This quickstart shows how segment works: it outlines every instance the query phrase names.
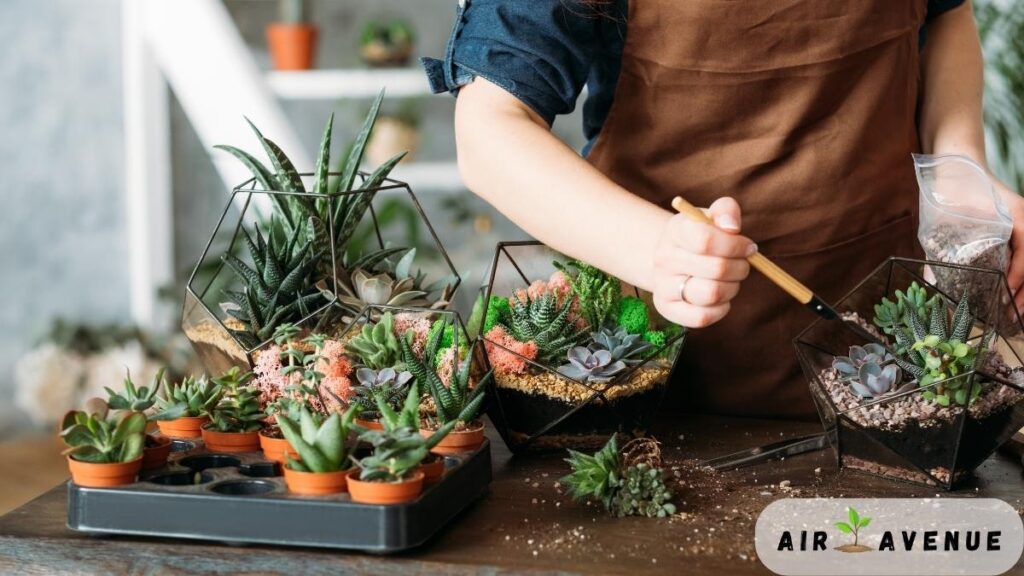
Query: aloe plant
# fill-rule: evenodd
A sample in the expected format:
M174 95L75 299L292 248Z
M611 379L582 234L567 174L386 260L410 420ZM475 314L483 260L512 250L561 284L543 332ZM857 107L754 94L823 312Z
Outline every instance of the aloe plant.
M129 462L142 456L145 438L146 417L139 412L127 411L110 411L108 404L101 399L95 398L87 402L84 411L71 411L64 416L61 427L61 438L68 447L62 454L69 454L76 460L93 463L106 463Z
M157 412L153 419L163 421L176 419L182 417L196 417L208 415L215 408L223 394L223 390L220 385L204 377L197 379L191 376L186 378L179 384L169 383L164 389L164 394L156 399Z
M304 407L301 411L299 422L295 421L282 414L278 414L278 423L285 438L298 454L301 460L294 460L288 455L285 466L298 471L324 473L347 469L349 464L349 455L352 448L350 433L353 429L353 421L361 409L357 406L350 406L344 414L334 413L320 424L315 414Z
M453 328L454 322L446 319L439 329L433 330L428 338L422 357L418 357L413 351L411 331L399 338L403 360L415 377L417 383L422 383L431 395L434 401L438 421L442 424L468 424L478 417L485 398L484 393L487 383L492 376L492 372L488 372L474 387L471 382L472 363L470 358L460 364L456 353L455 361L458 365L448 384L444 383L435 368L433 359L437 357L447 328Z

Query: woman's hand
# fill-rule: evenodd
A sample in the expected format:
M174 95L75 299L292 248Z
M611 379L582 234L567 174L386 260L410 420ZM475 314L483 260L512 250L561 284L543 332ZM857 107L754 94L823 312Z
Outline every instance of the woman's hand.
M745 258L757 252L757 246L749 239L739 234L741 227L741 209L734 199L725 197L717 200L706 210L716 226L693 221L680 214L673 216L665 227L654 256L654 303L659 312L669 320L690 328L696 328L708 326L722 319L730 310L731 302L739 292L741 282L749 275L749 264Z
M1010 240L1010 261L1007 272L1007 278L1009 286L1014 295L1014 304L1020 312L1024 307L1024 260L1024 198L993 177L993 183L997 192L1001 194L1004 201L1013 220L1013 229Z

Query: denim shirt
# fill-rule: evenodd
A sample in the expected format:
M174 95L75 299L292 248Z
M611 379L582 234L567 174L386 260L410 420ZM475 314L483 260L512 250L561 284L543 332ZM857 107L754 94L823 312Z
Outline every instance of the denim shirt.
M571 113L584 86L589 90L584 106L583 130L588 143L583 152L585 156L600 131L613 102L627 29L628 0L616 0L599 8L587 7L575 0L459 0L454 25L443 60L424 58L423 62L432 91L457 93L458 89L479 76L501 87L527 105L551 125L556 115ZM964 0L927 0L927 19L963 4ZM925 30L922 26L919 42L924 43Z

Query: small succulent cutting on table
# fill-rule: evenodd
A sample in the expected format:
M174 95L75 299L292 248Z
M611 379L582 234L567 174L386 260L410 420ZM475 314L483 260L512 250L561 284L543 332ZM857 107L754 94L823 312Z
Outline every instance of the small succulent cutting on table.
M674 493L664 484L664 471L656 464L660 462L660 452L653 458L648 455L638 459L628 443L621 454L614 434L596 454L590 455L571 450L566 460L572 469L570 474L560 479L561 483L569 488L570 494L575 500L598 499L607 511L619 517L633 515L652 517L666 517L676 512L676 507L671 501ZM650 445L649 439L637 439ZM623 453L630 455L629 459L623 457Z

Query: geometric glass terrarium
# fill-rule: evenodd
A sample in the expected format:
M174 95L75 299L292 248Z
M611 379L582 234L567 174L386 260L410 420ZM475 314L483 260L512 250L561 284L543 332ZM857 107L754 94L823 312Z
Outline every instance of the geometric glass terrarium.
M798 358L810 385L811 394L840 468L952 490L971 476L971 472L1024 425L1024 344L1019 337L1022 325L1004 275L995 270L892 257L834 306L847 322L816 320L795 339ZM971 289L958 297L940 290L930 279L954 276Z
M537 241L499 242L472 326L479 331L493 375L491 382L489 416L510 449L516 452L600 446L614 433L639 434L647 431L664 397L671 374L685 338L685 331L663 319L635 288L623 288L620 282L596 269L570 260Z
M182 327L206 369L216 374L236 365L250 370L254 364L254 353L269 346L274 327L284 322L315 327L321 332L338 334L369 304L387 304L418 308L446 308L461 280L415 196L406 183L359 172L351 191L318 194L286 192L262 189L254 178L235 188L216 227L189 280L185 296ZM319 189L310 173L300 176L306 190ZM308 216L307 205L325 217L314 223ZM416 238L409 238L409 230L420 230ZM331 182L339 176L330 173ZM387 217L399 213L403 218ZM418 220L414 227L408 219Z

